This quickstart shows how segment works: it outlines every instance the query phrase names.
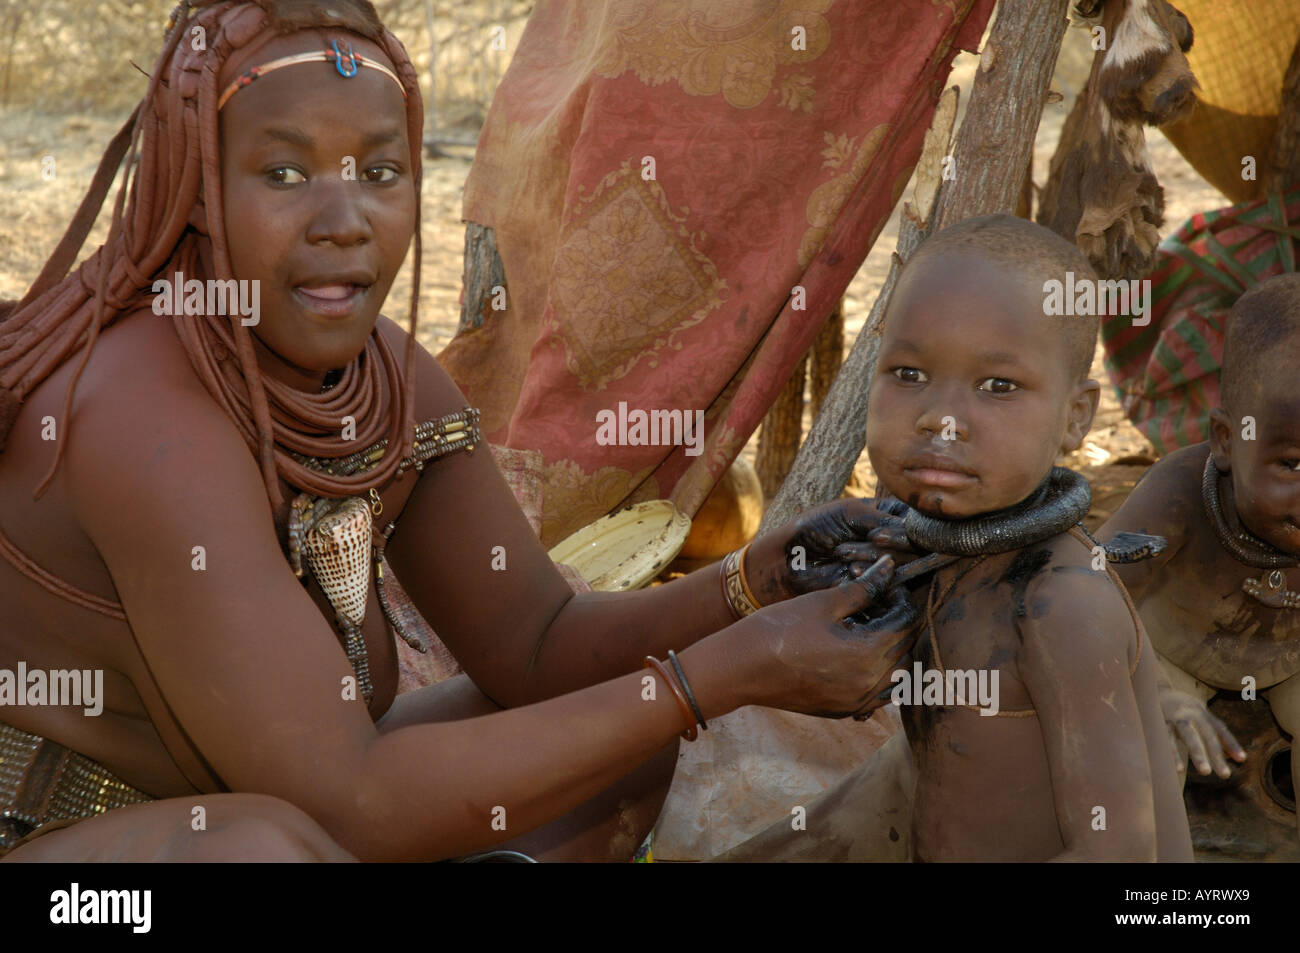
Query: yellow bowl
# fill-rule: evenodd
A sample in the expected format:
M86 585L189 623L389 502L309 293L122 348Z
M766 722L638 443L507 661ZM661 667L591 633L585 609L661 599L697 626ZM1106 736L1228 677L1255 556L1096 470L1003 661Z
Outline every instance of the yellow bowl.
M645 587L676 556L689 534L691 520L667 500L654 500L633 505L601 518L573 534L552 548L548 554L554 562L566 564L579 572L592 588L599 591L621 591Z

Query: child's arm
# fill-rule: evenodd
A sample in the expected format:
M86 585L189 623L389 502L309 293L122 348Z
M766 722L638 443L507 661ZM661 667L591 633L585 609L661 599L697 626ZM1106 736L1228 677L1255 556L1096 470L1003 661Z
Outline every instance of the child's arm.
M1199 475L1204 465L1204 446L1181 449L1147 469L1122 506L1095 534L1098 541L1107 542L1121 531L1145 532L1161 535L1167 540L1166 548L1159 557L1114 567L1134 600L1140 607L1144 598L1160 598L1151 592L1153 581L1178 571L1178 558L1187 539L1186 529L1192 520L1205 520L1199 493ZM1172 740L1182 740L1199 773L1206 776L1212 771L1221 777L1228 777L1231 771L1224 754L1241 763L1246 754L1230 731L1208 711L1204 703L1181 686L1174 687L1162 665L1155 666L1161 708ZM1184 772L1184 763L1177 763L1178 773Z
M1176 769L1179 775L1185 774L1186 759L1177 753L1177 743L1180 739L1199 774L1208 776L1213 771L1218 776L1225 779L1231 776L1231 767L1224 757L1225 753L1240 764L1245 762L1247 755L1241 745L1224 723L1209 711L1206 702L1195 695L1174 686L1166 666L1171 664L1164 660L1155 666L1160 706L1176 751ZM1191 680L1190 676L1180 672L1183 679Z
M1029 586L1026 603L1039 609L1018 622L1024 645L1019 668L1038 715L1050 771L1059 827L1065 850L1056 860L1156 861L1157 829L1151 765L1141 711L1130 674L1135 646L1134 627L1126 607L1106 574L1079 567L1061 567L1038 576Z

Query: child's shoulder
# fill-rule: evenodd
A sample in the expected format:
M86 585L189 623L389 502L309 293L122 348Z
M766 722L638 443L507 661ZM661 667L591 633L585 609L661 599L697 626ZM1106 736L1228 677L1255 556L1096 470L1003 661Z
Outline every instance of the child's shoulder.
M1122 531L1159 535L1167 541L1164 552L1154 559L1119 566L1117 570L1135 596L1144 588L1152 574L1171 562L1198 533L1198 528L1204 525L1204 506L1202 501L1201 484L1206 459L1209 451L1208 444L1200 443L1172 452L1158 461L1146 471L1120 507L1096 533L1099 540L1108 541Z
M1153 484L1185 486L1191 476L1193 488L1199 487L1199 482L1209 450L1208 442L1200 442L1176 450L1162 457L1152 465L1138 482L1137 486L1144 486L1151 480Z
M1027 647L1036 646L1054 654L1065 649L1063 641L1072 643L1071 650L1087 652L1103 646L1116 649L1133 645L1137 622L1124 590L1108 572L1104 554L1081 530L1076 528L1020 550L998 561L996 583L1012 603L1012 620Z
M1201 503L1201 480L1209 448L1207 443L1203 442L1179 449L1163 457L1150 467L1138 480L1125 505L1131 509L1130 503L1143 503L1143 515L1167 524L1177 525L1188 516L1188 508L1200 509Z

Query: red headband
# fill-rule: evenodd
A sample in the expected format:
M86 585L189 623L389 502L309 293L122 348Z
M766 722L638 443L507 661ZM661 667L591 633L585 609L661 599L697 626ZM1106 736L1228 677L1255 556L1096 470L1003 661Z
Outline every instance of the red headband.
M405 99L407 94L396 74L383 64L365 58L352 50L351 44L344 42L345 51L339 50L339 40L332 40L332 50L302 53L280 58L259 66L252 67L240 75L224 89L217 103L218 111L240 89L246 87L262 76L277 69L301 63L314 62L333 62L340 75L346 78L355 77L360 67L377 70L388 76L397 84Z

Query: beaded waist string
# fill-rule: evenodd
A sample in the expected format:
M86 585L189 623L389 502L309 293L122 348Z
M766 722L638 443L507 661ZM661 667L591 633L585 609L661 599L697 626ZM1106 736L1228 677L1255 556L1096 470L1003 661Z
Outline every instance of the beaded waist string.
M53 821L92 817L123 806L150 801L152 797L128 785L99 763L52 741L0 722L0 857L15 846L27 834Z

